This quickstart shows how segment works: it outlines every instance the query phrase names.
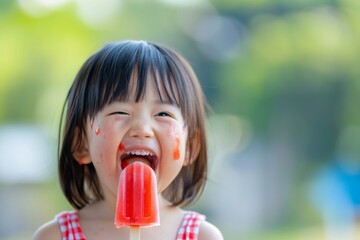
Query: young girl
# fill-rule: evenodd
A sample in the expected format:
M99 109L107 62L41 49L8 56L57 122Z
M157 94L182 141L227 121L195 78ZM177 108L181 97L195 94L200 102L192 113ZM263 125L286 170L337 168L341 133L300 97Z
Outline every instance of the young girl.
M206 180L207 166L207 151L205 129L205 99L197 78L187 61L174 51L162 45L140 41L125 41L108 44L86 61L75 78L66 99L66 110L61 144L59 150L59 173L62 190L68 200L76 210L60 213L51 221L41 227L34 235L35 240L75 239L102 240L129 239L129 227L115 228L114 223L118 181L120 173L125 166L135 161L140 161L149 165L156 173L159 197L160 226L141 228L141 240L198 239L202 240L223 239L222 235L216 227L205 220L204 216L195 212L185 211L180 208L193 202L200 196Z

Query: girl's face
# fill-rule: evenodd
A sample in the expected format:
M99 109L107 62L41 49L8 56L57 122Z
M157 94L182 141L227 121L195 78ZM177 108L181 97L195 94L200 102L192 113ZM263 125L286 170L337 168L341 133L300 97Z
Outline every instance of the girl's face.
M135 161L141 161L151 166L154 170L156 174L159 193L163 191L174 179L181 169L185 160L186 155L187 128L184 129L184 120L180 110L177 106L166 102L161 102L156 89L154 82L150 80L147 87L144 99L136 103L132 98L126 102L115 102L106 106L103 110L96 115L93 121L88 121L86 132L88 160L92 162L97 172L105 197L112 196L116 197L119 174L125 166ZM136 92L133 89L130 93Z

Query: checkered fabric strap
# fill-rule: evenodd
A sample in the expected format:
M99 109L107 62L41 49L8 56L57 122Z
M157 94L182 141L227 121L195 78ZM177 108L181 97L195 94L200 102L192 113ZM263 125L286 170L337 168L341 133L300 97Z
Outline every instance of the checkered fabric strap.
M196 212L195 212L190 211L186 212L183 218L182 223L179 229L176 240L197 240L198 238L199 229L201 221L205 220L205 216L200 214Z
M79 223L78 216L76 211L72 211L68 212L63 212L57 215L56 218L60 226L61 233L62 237L62 240L86 240Z

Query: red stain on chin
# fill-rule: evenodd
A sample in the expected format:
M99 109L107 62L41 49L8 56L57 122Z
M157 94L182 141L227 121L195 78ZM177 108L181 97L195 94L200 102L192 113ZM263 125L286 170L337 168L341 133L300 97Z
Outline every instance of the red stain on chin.
M98 126L95 131L95 134L98 135L100 134L100 128Z
M124 145L123 144L119 144L118 149L120 151L124 151L125 149Z
M175 142L175 150L174 148L173 156L174 160L179 160L180 156L180 138L178 137L176 137Z

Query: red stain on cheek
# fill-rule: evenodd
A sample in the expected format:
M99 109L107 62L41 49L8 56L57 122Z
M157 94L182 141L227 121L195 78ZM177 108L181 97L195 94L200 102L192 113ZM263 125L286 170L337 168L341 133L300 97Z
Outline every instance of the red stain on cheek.
M125 149L124 145L123 144L119 144L118 149L120 151L124 151Z
M98 126L95 131L95 134L98 135L100 134L100 128Z
M174 160L179 160L180 156L180 138L177 136L175 140L175 148L173 152L173 156Z

